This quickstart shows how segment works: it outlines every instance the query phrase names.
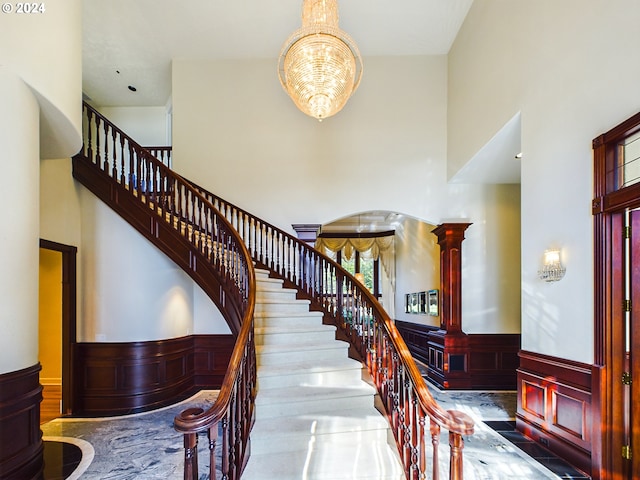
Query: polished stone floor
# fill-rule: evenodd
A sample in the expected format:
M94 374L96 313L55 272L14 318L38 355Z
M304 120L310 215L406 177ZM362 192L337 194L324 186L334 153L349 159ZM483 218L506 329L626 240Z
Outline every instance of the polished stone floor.
M81 464L71 473L58 466L52 474L46 473L44 480L70 479L103 480L156 479L160 480L179 479L183 477L183 460L182 437L171 427L174 416L183 409L192 406L205 406L214 401L217 391L205 391L175 406L141 414L115 418L89 419L70 418L53 420L41 426L48 446L50 442L67 442L78 446L83 452ZM432 388L432 392L443 408L460 410L470 415L476 422L475 434L465 438L464 458L465 480L481 480L587 478L536 445L528 445L526 438L516 436L517 432L511 433L516 406L516 392L470 392L442 391ZM200 448L202 469L208 464L204 445ZM447 459L446 438L443 434L441 458ZM55 451L48 464L64 464L65 460L55 459ZM538 460L527 453L538 454ZM58 445L58 455L64 455ZM71 463L72 454L68 454ZM201 474L201 480L207 477Z

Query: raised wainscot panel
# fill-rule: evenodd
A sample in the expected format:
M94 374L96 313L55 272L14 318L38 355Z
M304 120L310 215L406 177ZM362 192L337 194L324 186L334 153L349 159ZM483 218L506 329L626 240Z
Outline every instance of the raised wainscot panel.
M526 351L520 351L520 367L518 371L518 398L516 418L517 428L587 474L591 472L591 411L592 405L591 382L591 366L586 364Z
M76 415L118 415L144 411L168 405L184 399L202 389L215 389L221 386L235 342L233 335L199 335L159 341L110 343L79 343L75 345L76 385L81 386L75 394Z
M0 375L0 477L4 480L28 480L40 478L43 468L43 449L42 434L40 428L40 404L42 400L42 388L39 382L39 373L42 367L38 364L25 369Z

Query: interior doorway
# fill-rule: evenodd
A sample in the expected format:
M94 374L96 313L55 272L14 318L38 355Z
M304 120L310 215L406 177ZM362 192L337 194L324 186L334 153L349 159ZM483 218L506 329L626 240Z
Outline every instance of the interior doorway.
M593 427L594 447L592 454L592 477L596 480L632 480L640 477L640 354L640 265L640 112L593 140L594 162L594 197L593 202L595 259L594 268L595 277L594 394L595 403Z
M47 421L62 415L73 413L73 377L72 362L73 346L76 340L76 263L77 247L40 239L39 323L39 360L42 366L40 381L43 386L43 401L41 405L41 421Z

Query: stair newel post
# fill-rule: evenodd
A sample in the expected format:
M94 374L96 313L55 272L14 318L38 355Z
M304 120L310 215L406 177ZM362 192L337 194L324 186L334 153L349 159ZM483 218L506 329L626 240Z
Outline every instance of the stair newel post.
M463 480L463 456L462 452L464 447L464 440L461 434L449 432L450 458L450 480Z
M193 432L184 434L184 447L185 451L184 472L184 480L197 480L198 476L197 442L197 434Z

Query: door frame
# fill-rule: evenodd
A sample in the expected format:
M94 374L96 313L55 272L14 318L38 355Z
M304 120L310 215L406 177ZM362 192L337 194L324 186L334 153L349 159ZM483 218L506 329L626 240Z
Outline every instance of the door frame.
M631 465L622 458L622 446L619 428L623 421L623 414L619 407L624 395L622 375L625 370L625 362L621 352L624 346L624 329L621 321L624 317L625 254L624 249L625 227L625 211L640 206L640 183L620 188L615 173L618 166L618 146L622 140L640 131L640 112L593 140L594 184L594 195L592 203L594 242L594 360L592 422L592 478L596 480L623 479ZM635 453L634 457L640 455L640 451Z
M40 239L40 248L55 251L62 253L62 415L72 414L74 410L74 391L73 364L73 354L76 342L77 298L77 247L63 244L43 239Z

